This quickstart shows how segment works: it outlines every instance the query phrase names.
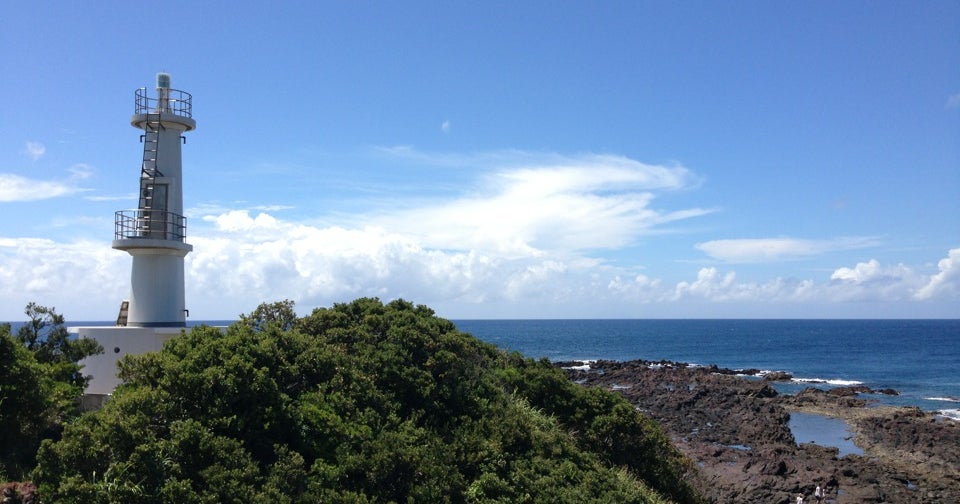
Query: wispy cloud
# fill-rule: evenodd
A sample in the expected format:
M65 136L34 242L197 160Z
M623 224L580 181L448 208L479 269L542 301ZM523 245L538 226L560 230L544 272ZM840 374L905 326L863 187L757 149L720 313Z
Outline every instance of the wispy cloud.
M63 181L32 179L18 175L0 173L0 202L34 201L60 197L76 193L84 190L72 183Z
M90 178L94 174L94 170L88 165L84 163L79 163L72 166L68 169L71 175L70 178L73 180L82 180Z
M274 204L272 205L257 205L250 208L258 211L269 212L274 212L294 209L296 207L289 205Z
M738 239L725 239L709 241L696 244L695 248L705 253L713 259L733 263L749 263L781 261L819 255L830 252L873 247L879 245L880 241L877 237L864 236L862 237L844 237L816 240L784 237L772 238Z
M358 216L358 224L377 226L414 237L428 246L448 250L478 250L505 254L510 257L535 256L546 253L572 253L593 249L611 249L626 246L656 227L710 213L713 209L693 208L674 210L657 209L654 202L658 193L690 187L698 179L684 167L649 165L618 156L590 155L578 157L546 156L540 160L521 152L524 165L517 166L501 157L500 162L509 166L485 174L472 189L460 197L418 204L409 208L392 208L387 212ZM490 162L485 158L473 162Z
M450 121L448 120L444 120L446 121L443 121L440 128L442 132L446 134L450 132L452 126Z
M91 201L136 201L138 197L138 193L128 193L124 195L98 195L84 196L84 199Z
M33 141L26 142L24 153L32 160L36 161L43 157L46 151L45 147L42 143Z

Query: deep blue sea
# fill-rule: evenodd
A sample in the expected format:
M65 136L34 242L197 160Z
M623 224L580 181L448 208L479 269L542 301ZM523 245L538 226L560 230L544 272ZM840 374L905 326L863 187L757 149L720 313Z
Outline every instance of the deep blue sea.
M893 388L901 396L871 395L883 404L918 406L927 411L940 411L960 421L960 320L750 320L464 320L454 321L459 329L503 348L518 351L528 357L558 360L632 359L667 360L735 369L756 369L788 372L794 376L794 382L776 385L781 392L794 393L807 386L826 387L863 383L873 389Z

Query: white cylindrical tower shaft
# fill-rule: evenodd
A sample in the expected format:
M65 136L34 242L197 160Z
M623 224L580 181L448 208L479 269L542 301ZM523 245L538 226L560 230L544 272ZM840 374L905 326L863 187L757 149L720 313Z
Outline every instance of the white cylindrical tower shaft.
M183 216L181 147L184 133L195 128L195 122L192 118L192 98L188 93L170 88L170 75L157 74L157 98L148 97L145 87L136 91L136 109L131 121L132 126L142 130L143 156L139 181L139 204L137 209L117 212L116 230L113 248L125 251L132 255L131 292L126 325L145 327L184 327L186 318L184 275L184 257L193 249L186 241L186 220Z

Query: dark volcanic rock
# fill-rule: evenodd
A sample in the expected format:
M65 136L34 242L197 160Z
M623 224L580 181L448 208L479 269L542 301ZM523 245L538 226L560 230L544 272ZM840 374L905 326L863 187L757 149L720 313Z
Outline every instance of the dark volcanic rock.
M817 484L826 490L828 499L838 504L857 502L960 502L960 424L914 409L870 409L860 394L871 391L865 387L845 387L837 392L809 388L793 396L779 396L770 384L770 373L762 380L735 375L751 375L750 371L690 366L681 363L638 361L623 362L599 361L590 364L590 370L566 369L567 376L581 384L616 390L646 414L659 422L680 450L700 467L696 483L708 501L746 503L793 502L799 492L805 495L810 503ZM789 427L789 409L843 416L858 434L856 442L867 452L866 456L850 455L840 458L838 449L811 444L796 445ZM578 363L564 363L565 369L583 365Z
M767 381L789 381L793 379L792 375L788 373L780 371L774 371L776 372L771 372L764 375L763 379Z

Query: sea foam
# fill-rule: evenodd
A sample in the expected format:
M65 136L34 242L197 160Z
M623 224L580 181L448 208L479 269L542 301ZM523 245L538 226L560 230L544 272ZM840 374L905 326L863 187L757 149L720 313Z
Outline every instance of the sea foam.
M578 366L571 366L562 368L564 369L584 371L591 371L591 364L595 363L595 360L578 360L582 364Z
M955 421L960 422L960 409L944 409L937 412L945 418Z
M811 378L794 378L793 381L801 383L826 384L836 386L852 386L863 385L862 381L851 380L833 379Z
M960 399L953 397L926 397L923 399L927 400L932 401L953 402L956 403L960 403Z

